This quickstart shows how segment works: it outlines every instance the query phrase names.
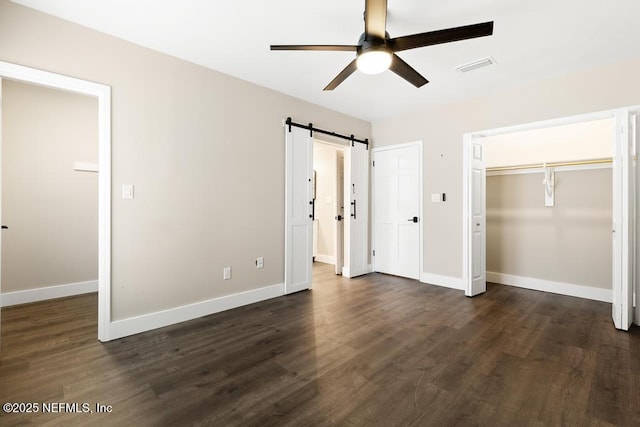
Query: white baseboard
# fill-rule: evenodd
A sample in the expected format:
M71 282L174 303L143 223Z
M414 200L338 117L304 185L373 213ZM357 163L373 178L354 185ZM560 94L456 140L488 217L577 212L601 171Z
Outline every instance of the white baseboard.
M541 291L559 294L577 297L599 301L611 303L612 299L612 290L586 286L526 277L486 271L487 281L500 284Z
M98 292L98 280L44 287L20 291L9 292L1 294L0 302L0 306L4 307L40 301L89 293Z
M112 322L110 323L108 341L148 331L231 309L284 295L284 284L277 284L253 290L238 293L182 306L165 310Z
M462 278L453 277L423 272L420 278L420 282L443 287L459 290L464 290Z
M318 262L335 265L335 257L333 256L321 254L316 254L315 259L316 262Z

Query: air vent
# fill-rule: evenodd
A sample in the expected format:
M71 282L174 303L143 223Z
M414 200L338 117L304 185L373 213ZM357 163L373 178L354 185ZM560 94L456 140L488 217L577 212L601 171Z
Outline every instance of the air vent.
M496 60L492 57L488 57L471 62L470 62L457 67L455 68L460 72L465 73L471 71L484 67L495 64Z

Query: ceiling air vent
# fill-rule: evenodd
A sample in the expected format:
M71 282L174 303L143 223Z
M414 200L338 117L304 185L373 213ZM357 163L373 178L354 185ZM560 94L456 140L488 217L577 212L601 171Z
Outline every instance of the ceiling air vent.
M455 68L460 72L465 73L471 71L484 67L495 64L496 60L492 57L488 57L481 59L464 64Z

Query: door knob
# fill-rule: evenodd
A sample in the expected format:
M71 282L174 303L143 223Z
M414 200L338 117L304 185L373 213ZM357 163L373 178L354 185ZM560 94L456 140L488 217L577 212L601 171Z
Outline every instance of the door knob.
M8 226L4 225L2 225L1 228L4 229L8 229Z
M409 222L418 223L419 220L417 216L413 216L415 217L408 219Z
M340 215L337 215L334 219L338 221L340 221L344 218Z

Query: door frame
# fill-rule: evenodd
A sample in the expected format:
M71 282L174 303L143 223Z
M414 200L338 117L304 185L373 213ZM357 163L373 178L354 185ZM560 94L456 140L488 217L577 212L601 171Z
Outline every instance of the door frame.
M89 96L96 97L98 101L98 163L99 167L98 190L98 339L103 342L112 339L110 331L111 321L111 90L109 86L16 64L0 61L0 79L8 79Z
M423 187L424 183L423 166L423 147L424 145L422 140L415 141L373 148L372 168L375 168L374 164L376 153L381 151L385 151L417 146L419 150L419 159L418 166L419 170L418 177L419 181L418 185L419 201L419 265L419 276L418 280L421 282L427 282L424 278L424 262L423 258L424 246L424 200ZM375 173L371 174L372 187L371 194L372 200L371 207L372 205L371 214L372 233L371 240L373 246L374 244L376 235L375 218L376 191ZM373 271L376 271L375 264L375 257L372 253L372 259Z
M640 105L559 118L511 126L467 133L463 135L463 153L467 153L473 143L482 143L481 139L485 137L557 126L612 118L616 120L616 127L614 137L614 150L621 144L624 137L628 136L629 128L628 117L640 111ZM623 260L625 254L633 253L635 246L635 230L636 217L632 215L629 219L631 227L623 227L616 243L619 247L613 267L615 272L617 263L620 267L619 283L613 283L612 293L615 297L611 299L615 302L616 290L621 294L635 288L634 265ZM470 256L470 238L468 225L469 217L469 203L463 203L462 219L463 223L463 287L467 295L471 295L472 291L471 286L472 282L469 276L470 266L473 261ZM626 187L619 186L620 195L618 207L616 205L614 196L614 221L617 212L622 212L626 209L629 210L629 203L634 203L635 199L630 201ZM613 162L614 182L617 175L626 172L630 173L622 163L621 158ZM463 179L463 200L468 201L474 194L466 179ZM471 172L471 163L466 155L463 155L463 173L466 178ZM621 316L626 315L633 310L633 299L629 299L628 305L623 304L620 311ZM486 247L482 247L485 257L486 261ZM622 322L620 318L620 322L615 322L617 328ZM623 324L621 329L627 329ZM635 318L636 324L640 320ZM486 272L486 264L483 268Z

